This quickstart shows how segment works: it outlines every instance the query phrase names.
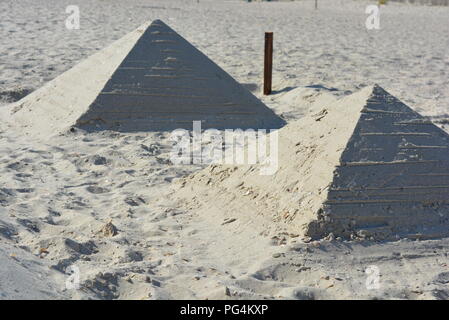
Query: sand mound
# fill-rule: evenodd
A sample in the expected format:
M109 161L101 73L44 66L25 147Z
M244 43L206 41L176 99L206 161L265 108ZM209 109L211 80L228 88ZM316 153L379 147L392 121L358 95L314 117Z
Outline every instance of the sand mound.
M449 222L448 190L449 186L449 138L447 134L379 87L367 87L357 93L315 110L303 119L288 125L279 131L279 169L273 176L259 176L258 165L242 167L230 166L212 166L183 180L178 194L187 207L198 207L201 213L218 217L239 219L241 226L246 225L264 232L286 232L316 238L324 237L330 234L347 238L353 236L383 239L402 237L436 237L447 233Z
M24 128L25 132L49 135L62 132L74 125L90 131L108 129L125 132L140 131L155 131L172 130L178 128L192 129L192 121L202 120L202 128L278 128L284 125L284 121L276 116L273 112L218 66L160 20L156 20L149 26L145 25L127 35L109 47L91 57L60 76L41 89L20 101L8 111L14 126Z
M123 60L144 31L146 26L144 25L115 42L110 46L93 55L62 74L39 89L12 105L1 109L2 117L11 127L31 136L41 136L46 137L63 132L75 124L78 118L87 111L89 107L103 88L105 84Z

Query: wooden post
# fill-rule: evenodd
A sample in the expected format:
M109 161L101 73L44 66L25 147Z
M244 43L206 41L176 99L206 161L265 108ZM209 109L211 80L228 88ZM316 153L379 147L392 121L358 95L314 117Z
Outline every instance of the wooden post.
M271 93L272 89L272 81L273 49L273 33L271 32L266 32L265 35L265 45L264 68L264 92L263 90L264 95L268 95Z

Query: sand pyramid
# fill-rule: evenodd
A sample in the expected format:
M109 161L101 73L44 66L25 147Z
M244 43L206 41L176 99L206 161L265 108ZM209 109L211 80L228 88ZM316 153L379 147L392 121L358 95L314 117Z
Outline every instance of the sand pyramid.
M71 126L77 126L87 130L109 129L126 132L133 131L151 131L172 130L178 128L192 129L192 121L201 120L203 128L279 128L285 123L262 103L218 66L183 38L161 21L157 20L150 25L146 25L129 34L112 45L76 66L31 95L20 101L11 111L13 122L38 132L49 132L62 131Z
M198 194L205 214L225 217L232 216L261 231L295 233L316 238L324 237L330 234L347 238L353 236L380 239L393 239L399 237L436 237L449 234L449 135L378 86L370 87L330 105L321 106L308 116L279 130L279 169L273 176L260 176L257 167L210 167L184 181L180 190L180 197L189 204L188 197L194 192Z

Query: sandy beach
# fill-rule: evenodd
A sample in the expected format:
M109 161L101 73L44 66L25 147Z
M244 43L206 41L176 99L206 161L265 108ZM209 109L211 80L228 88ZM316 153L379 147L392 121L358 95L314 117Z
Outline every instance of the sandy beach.
M422 117L420 124L439 126L417 134L423 136L437 132L439 138L416 152L416 159L406 151L394 155L387 161L437 161L446 154L449 129L449 7L394 3L381 7L380 30L367 30L365 8L374 1L320 0L316 11L314 1L272 2L168 0L91 1L79 0L80 29L68 30L65 24L69 1L0 1L0 210L0 299L302 299L449 299L449 241L443 205L441 211L441 224L428 226L439 235L409 238L412 229L383 237L324 233L323 237L308 236L302 225L312 221L326 197L333 173L347 153L342 153L367 107L380 86L390 94L377 105L400 101ZM202 95L201 104L214 103L234 94L232 102L248 99L246 112L262 112L284 126L279 131L279 169L273 177L259 178L257 166L243 167L173 163L171 130L116 130L112 126L98 131L78 125L93 101L147 27L158 18L236 80L234 92L223 90L230 81L211 64L204 68L201 55L193 64L197 78L219 73L222 83L201 82L191 94ZM273 94L262 95L264 32L274 32ZM449 197L444 188L449 185L447 166L432 170L433 186L442 188L440 202L447 203ZM353 162L378 160L354 151ZM239 83L263 103L264 107L240 90ZM126 68L138 68L136 54ZM402 149L410 148L410 140L397 142ZM403 231L397 224L406 220L396 219L393 227ZM425 175L418 166L412 173ZM75 273L78 286L71 286ZM420 210L410 207L410 215ZM253 111L251 102L260 108Z

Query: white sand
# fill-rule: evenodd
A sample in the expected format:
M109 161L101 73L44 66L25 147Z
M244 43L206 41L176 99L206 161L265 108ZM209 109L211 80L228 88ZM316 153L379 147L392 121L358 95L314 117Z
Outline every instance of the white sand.
M0 126L0 270L0 290L5 298L115 298L119 299L210 298L284 298L303 299L326 298L379 298L448 299L448 239L381 243L348 241L302 243L292 232L272 239L246 221L221 215L219 210L196 210L201 200L198 196L188 209L179 203L171 188L171 181L202 169L192 165L176 166L169 163L170 144L165 133L68 133L45 140L25 135L2 122ZM69 1L46 0L38 7L31 1L4 1L0 3L0 33L2 37L0 89L4 98L19 94L20 88L37 89L81 60L156 17L165 21L239 81L259 95L264 31L275 31L274 94L262 100L290 122L307 114L309 109L328 104L367 85L378 83L414 109L445 124L449 102L449 47L447 32L449 9L392 4L383 9L380 31L367 31L364 26L366 1L323 1L317 13L313 9L313 1L251 4L239 1L151 1L79 1L82 15L81 30L68 32L64 26L64 10ZM81 290L63 290L67 275L62 273L73 264L81 270ZM365 268L375 264L381 272L381 287L377 290L367 290ZM119 232L112 237L99 232L111 219ZM270 224L261 219L255 224L261 226Z

